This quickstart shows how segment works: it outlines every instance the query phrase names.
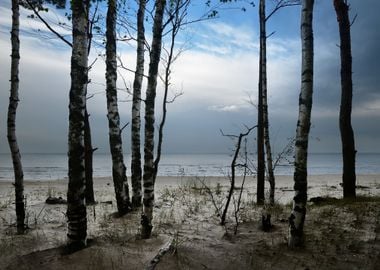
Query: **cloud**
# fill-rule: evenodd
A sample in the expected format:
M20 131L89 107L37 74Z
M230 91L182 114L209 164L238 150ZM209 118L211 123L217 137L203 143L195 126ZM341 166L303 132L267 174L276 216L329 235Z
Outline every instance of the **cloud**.
M240 111L249 109L247 105L245 104L241 105L212 105L208 107L208 110L219 112L238 112ZM251 107L250 109L252 109Z

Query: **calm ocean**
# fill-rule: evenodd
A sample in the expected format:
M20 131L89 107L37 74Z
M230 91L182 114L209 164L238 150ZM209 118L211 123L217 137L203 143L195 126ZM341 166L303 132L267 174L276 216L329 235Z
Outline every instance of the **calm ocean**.
M158 175L165 176L178 176L182 175L191 176L224 176L228 174L232 157L227 154L169 154L163 156L160 163ZM24 170L24 176L25 180L48 180L63 179L67 177L67 154L23 154L22 159ZM308 164L308 173L313 175L330 174L341 174L342 168L342 159L340 154L310 154ZM380 174L380 154L359 154L357 156L357 174ZM109 154L96 154L94 157L94 177L100 177L111 176L111 158ZM13 179L13 171L11 159L9 154L0 154L0 180L9 180ZM276 168L275 174L280 175L289 175L293 174L293 167L288 164L282 164ZM126 154L126 165L130 168L130 156ZM127 173L130 173L129 168Z

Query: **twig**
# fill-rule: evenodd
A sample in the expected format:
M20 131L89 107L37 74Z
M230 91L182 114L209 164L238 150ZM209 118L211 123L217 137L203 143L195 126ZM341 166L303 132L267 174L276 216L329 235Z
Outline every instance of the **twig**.
M121 133L129 124L129 122L125 124L120 130Z

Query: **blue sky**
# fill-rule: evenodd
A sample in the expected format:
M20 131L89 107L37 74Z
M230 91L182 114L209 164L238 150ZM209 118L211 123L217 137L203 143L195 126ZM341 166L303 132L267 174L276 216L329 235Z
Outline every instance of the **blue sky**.
M220 10L219 18L195 24L185 28L176 45L180 46L186 41L186 50L174 65L172 77L172 92L184 91L184 95L170 105L165 135L164 148L167 153L222 153L231 150L231 141L221 136L219 128L231 133L240 132L246 125L255 125L257 116L255 109L247 100L256 102L258 78L258 7L250 8L245 12L239 11L240 3L234 9ZM37 21L24 17L31 12L22 11L21 27L25 30L41 29L44 39L39 35L22 34L21 39L20 90L21 100L18 113L17 130L21 152L67 152L67 142L68 94L70 86L70 49L57 40L46 38L43 26ZM298 97L300 86L300 68L299 7L291 7L280 11L269 20L267 32L277 31L268 41L268 74L269 108L272 138L275 150L279 150L295 132L298 109ZM380 8L380 3L374 0L362 1L352 0L351 17L357 12L358 17L352 29L354 96L353 123L356 134L356 144L359 152L380 152L379 133L380 106L379 81L379 54L377 50L380 34L376 28L379 24L378 15L374 12ZM335 14L331 1L317 0L315 4L314 23L315 45L315 85L310 148L312 152L340 152L338 117L340 100L339 53L339 37ZM108 152L107 124L104 79L105 70L103 59L98 59L90 74L93 83L89 87L89 93L98 93L88 103L92 126L94 146L101 152ZM9 91L10 42L9 27L11 19L10 1L0 1L0 58L2 69L0 76L1 91L0 96L0 152L7 152L6 131L6 114ZM134 70L135 63L134 44L119 43L119 53L125 65ZM121 123L129 122L131 109L130 96L119 91ZM203 9L201 1L195 0L188 15L196 18ZM125 152L129 152L130 131L126 129L123 135ZM128 86L132 84L132 74L121 70ZM162 87L159 83L156 107L160 107ZM102 52L102 48L94 48L90 61ZM60 13L50 12L47 16L52 20L60 18ZM146 25L146 31L149 39L151 27ZM158 122L162 113L158 109L156 118ZM70 30L58 30L69 36ZM123 89L124 85L119 78L119 87ZM269 11L271 1L266 2Z

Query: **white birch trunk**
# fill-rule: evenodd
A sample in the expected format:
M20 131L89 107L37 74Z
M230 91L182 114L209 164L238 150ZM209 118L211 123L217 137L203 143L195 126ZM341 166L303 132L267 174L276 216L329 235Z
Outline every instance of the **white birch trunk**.
M303 244L303 228L306 214L307 192L307 162L308 140L310 128L310 122L312 105L313 83L313 31L312 26L313 8L314 0L302 0L301 31L302 50L301 91L299 98L299 112L296 135L295 148L295 161L294 184L295 195L293 199L293 206L291 214L289 218L289 247L295 247Z
M112 161L112 172L115 191L116 195L117 205L119 215L125 215L130 209L130 202L128 185L126 173L126 167L124 163L122 146L122 142L120 126L120 119L118 111L117 94L117 90L116 86L117 76L116 45L116 0L108 0L107 25L106 36L107 40L106 45L106 82L107 104L109 128L109 138Z
M71 82L69 112L68 159L69 178L67 198L68 238L69 247L76 249L86 246L87 232L87 225L85 195L85 179L84 134L84 122L86 102L86 89L88 78L88 37L87 33L88 25L87 14L90 2L86 1L72 0L72 24L73 42L71 62Z
M145 133L144 156L144 165L143 184L144 188L142 221L141 219L142 229L141 234L142 238L150 238L151 233L153 226L152 227L154 197L154 177L155 173L154 158L154 141L155 103L157 80L158 68L161 54L163 23L163 16L166 4L166 0L156 0L155 5L155 13L153 29L153 38L151 47L148 84L146 92L145 107Z
M12 47L11 60L11 80L10 78L11 85L9 102L7 124L7 137L12 157L15 180L15 201L16 209L17 231L20 234L24 233L25 227L25 218L24 199L23 170L21 160L21 155L20 153L16 135L16 115L19 98L19 68L20 52L19 29L19 0L12 0L12 19L11 42Z
M137 207L141 206L141 202L142 196L141 192L142 186L141 180L142 176L140 147L140 139L141 121L140 117L141 105L141 92L144 69L144 58L145 36L144 23L146 0L139 0L139 8L137 16L137 58L136 69L133 86L132 118L131 133L131 151L132 155L131 162L131 171L132 193L132 203L133 207Z

